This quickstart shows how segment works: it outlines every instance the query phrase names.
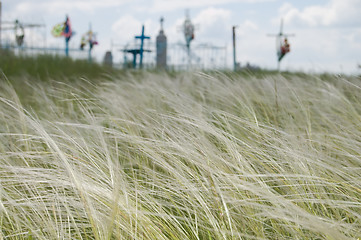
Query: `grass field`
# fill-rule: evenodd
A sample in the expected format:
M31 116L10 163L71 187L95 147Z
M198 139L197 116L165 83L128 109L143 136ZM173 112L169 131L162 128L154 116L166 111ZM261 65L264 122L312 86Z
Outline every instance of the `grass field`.
M270 239L361 239L361 77L324 75L252 73L223 73L107 72L98 65L97 75L77 74L56 76L48 68L42 76L26 72L19 74L4 73L1 77L0 98L0 239Z

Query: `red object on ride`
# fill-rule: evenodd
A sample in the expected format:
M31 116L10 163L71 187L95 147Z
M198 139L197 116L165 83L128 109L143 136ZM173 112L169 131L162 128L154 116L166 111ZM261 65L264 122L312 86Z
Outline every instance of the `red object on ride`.
M70 21L68 16L67 15L66 20L64 23L64 29L61 35L65 37L70 39L70 38L72 35L72 31Z
M284 41L283 45L281 47L281 53L284 55L289 52L290 52L290 44L288 42L287 38L285 38Z

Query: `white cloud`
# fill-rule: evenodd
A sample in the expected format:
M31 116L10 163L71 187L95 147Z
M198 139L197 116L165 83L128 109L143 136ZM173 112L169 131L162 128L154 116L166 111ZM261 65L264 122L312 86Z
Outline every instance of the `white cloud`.
M325 5L314 5L307 7L302 10L298 9L290 4L286 2L279 10L279 14L289 23L299 27L352 27L361 25L361 19L360 15L361 11L361 1L357 0L332 0Z
M149 19L144 22L142 22L137 19L131 15L124 15L115 22L111 27L113 36L113 41L118 44L121 43L121 44L125 44L127 43L132 44L136 41L134 37L140 35L142 26L144 23L145 29L145 35L151 37L151 41L154 41L154 39L156 35L157 28L159 28L153 20Z
M251 32L252 34L256 33L254 32L259 30L259 28L257 24L250 20L245 20L244 22L238 25L237 26L237 32L242 36L246 36L250 34Z
M95 12L98 8L106 8L120 6L131 1L129 0L100 0L102 1L96 0L57 0L53 1L38 1L34 2L34 1L29 2L29 1L20 3L15 5L13 12L19 16L30 13L35 14L45 14L43 13L52 14L59 14L64 15L64 13L75 12L82 12L91 13Z
M170 1L166 0L156 0L152 1L154 2L152 6L149 10L153 12L160 12L176 10L188 8L203 7L222 5L229 3L247 3L268 2L272 2L275 0L174 0Z
M247 62L248 62L254 65L260 64L260 66L265 67L274 67L272 59L275 59L275 55L274 40L266 37L265 32L253 21L249 19L245 19L244 21L240 23L236 29L236 34L237 40L236 44L237 48L237 58L243 67Z
M224 39L227 39L230 34L231 30L231 25L230 21L231 15L231 11L219 8L210 8L206 9L202 11L194 18L194 22L199 28L198 32L199 33L195 32L197 38L197 34L201 40L208 42L212 39L212 42L218 42L223 41L220 43L224 44Z
M130 15L126 15L119 18L112 26L112 30L114 38L115 36L115 41L124 43L127 42L137 34L142 23L137 19Z

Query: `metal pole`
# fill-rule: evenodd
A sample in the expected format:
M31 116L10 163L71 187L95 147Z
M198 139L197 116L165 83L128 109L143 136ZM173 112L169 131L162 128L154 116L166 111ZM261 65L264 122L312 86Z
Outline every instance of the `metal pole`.
M92 58L91 54L92 48L91 44L92 44L90 41L92 41L92 39L89 39L89 45L88 56L88 62L90 63L92 62ZM88 35L89 33L88 38L92 37L91 38L93 37L92 33L90 33L92 30L91 23L89 23L89 30Z
M135 53L133 53L133 68L135 69L136 68L136 64L137 54Z
M190 45L188 45L187 48L188 61L187 70L190 70L191 62L190 47Z
M224 54L224 67L226 70L227 66L227 56L228 58L227 53L227 44L225 44L224 51L225 49Z
M139 67L142 68L143 64L143 52L144 36L144 24L142 27L142 33L141 37L142 36L141 40L140 51L140 63Z
M69 38L65 38L65 54L67 58L69 55L69 41L70 39Z
M236 39L235 28L238 26L234 26L232 27L233 39L233 61L234 71L238 70L237 69L236 54Z
M92 49L89 47L88 54L88 62L91 63L92 63L92 59L91 54Z

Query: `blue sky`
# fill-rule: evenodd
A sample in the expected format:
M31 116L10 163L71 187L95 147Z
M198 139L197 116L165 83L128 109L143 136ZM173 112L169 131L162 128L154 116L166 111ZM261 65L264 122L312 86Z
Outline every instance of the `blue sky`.
M94 54L100 60L105 52L111 48L111 42L122 45L132 42L135 35L141 31L141 25L145 24L147 34L154 39L159 31L159 20L162 15L165 19L164 25L168 41L172 43L183 41L182 33L178 30L184 19L185 9L189 9L191 18L197 26L196 37L193 44L206 43L228 47L228 65L231 66L231 48L232 40L231 29L233 25L238 25L237 32L237 57L241 64L248 62L267 68L276 68L275 41L266 35L269 33L277 33L279 29L280 18L284 19L284 32L295 33L295 37L290 39L291 47L291 53L285 57L282 63L283 69L321 72L325 71L334 72L361 73L357 67L361 62L361 0L305 0L301 1L271 0L101 0L3 0L3 20L11 20L18 19L24 22L35 22L46 23L46 29L32 31L27 34L32 35L31 45L35 42L43 42L46 35L46 45L63 46L63 40L53 38L50 34L51 27L57 23L63 22L67 13L70 17L73 28L77 33L70 43L75 47L79 46L81 34L87 31L90 21L100 44L94 50ZM122 55L113 47L114 59L118 61L122 60Z

